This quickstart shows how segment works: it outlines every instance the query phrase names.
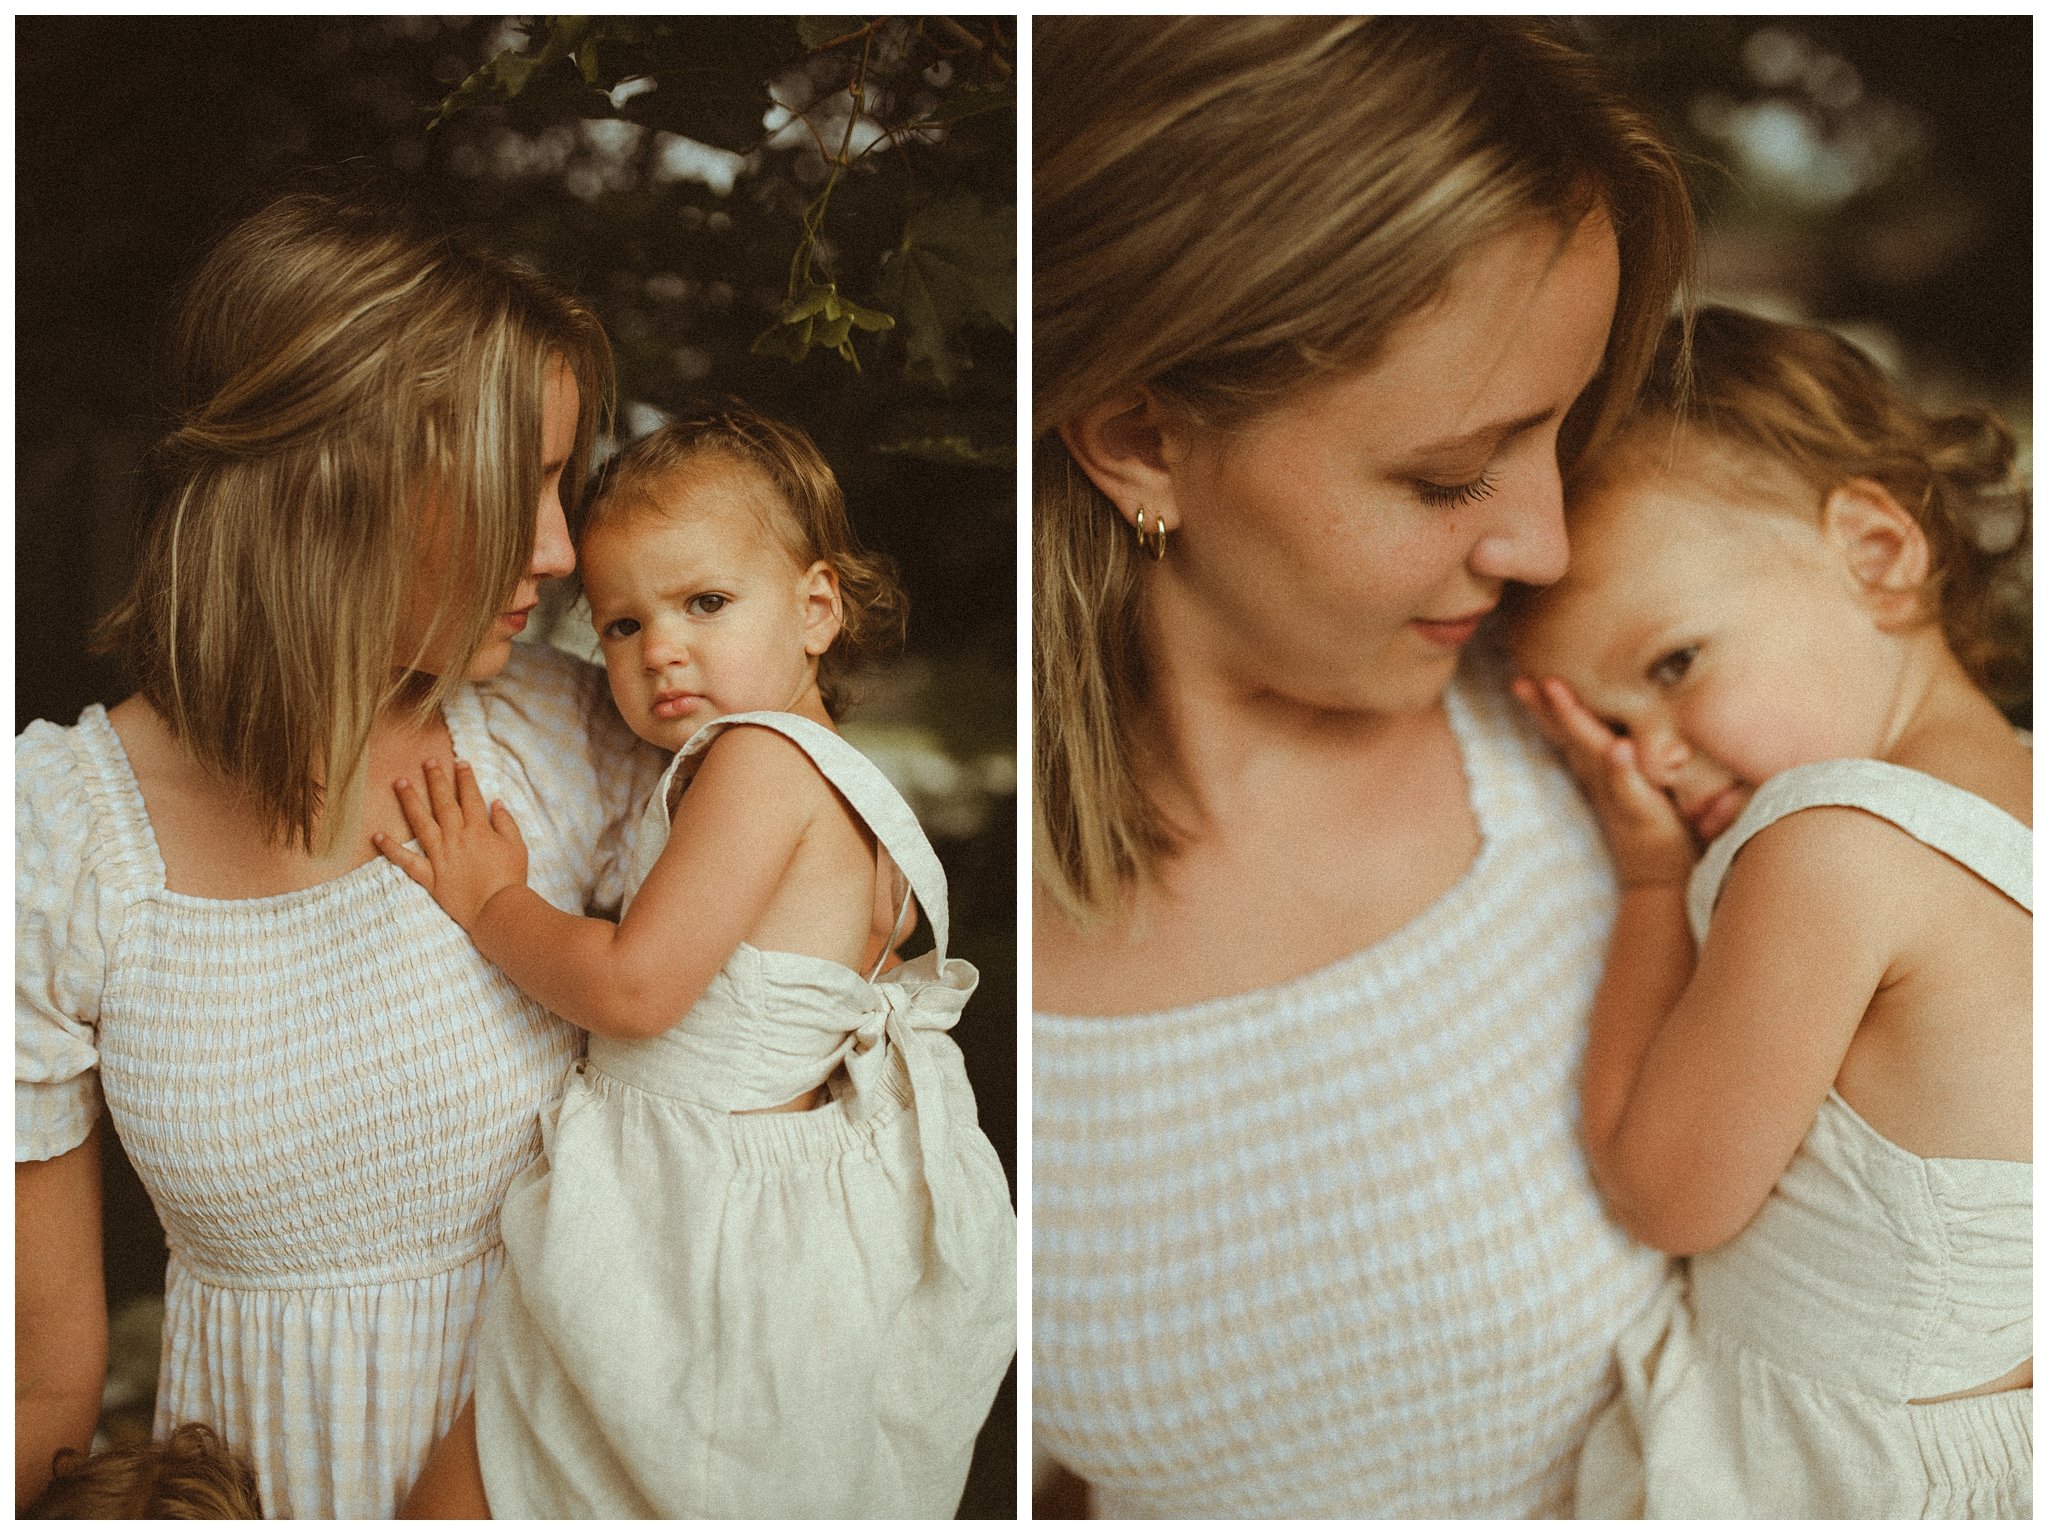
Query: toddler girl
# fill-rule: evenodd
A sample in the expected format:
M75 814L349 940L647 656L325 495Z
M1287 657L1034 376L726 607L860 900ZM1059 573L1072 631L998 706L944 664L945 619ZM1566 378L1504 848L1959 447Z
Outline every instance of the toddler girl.
M901 610L886 567L855 552L838 485L806 436L738 409L664 428L621 455L594 502L579 556L617 707L636 734L677 754L647 808L636 845L636 887L618 924L561 912L526 887L523 834L463 763L397 786L420 852L380 842L516 984L593 1035L559 1108L543 1125L544 1155L514 1183L502 1209L506 1256L480 1332L475 1401L416 1488L411 1512L479 1512L477 1473L496 1517L949 1517L957 1508L976 1434L1015 1350L1014 1216L949 1029L977 980L970 964L947 956L947 884L934 854L900 795L832 726L838 662ZM931 922L935 951L900 965L891 951L909 935L913 895Z
M1711 310L1699 316L1689 393L1675 332L1637 416L1571 486L1572 569L1516 619L1517 693L1565 755L1601 814L1623 890L1581 1088L1584 1144L1610 1212L1637 1237L1692 1261L1619 1342L1622 1389L1587 1441L1577 1493L1581 1516L2025 1517L2031 1510L2031 754L1983 691L2002 677L1988 601L2000 563L1975 538L1985 497L2010 479L2012 435L1981 411L1931 418L1902 400L1861 352L1822 332Z

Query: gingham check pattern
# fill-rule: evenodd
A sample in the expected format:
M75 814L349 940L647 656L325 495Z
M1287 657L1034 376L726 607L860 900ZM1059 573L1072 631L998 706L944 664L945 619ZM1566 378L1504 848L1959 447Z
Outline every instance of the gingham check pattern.
M1039 1444L1093 1484L1105 1516L1526 1516L1568 1513L1577 1446L1611 1388L1610 1345L1663 1278L1665 1260L1632 1244L1603 1217L1574 1138L1576 1068L1615 896L1595 826L1572 784L1514 712L1496 677L1460 677L1448 699L1483 840L1476 865L1426 913L1380 944L1300 979L1251 994L1135 1017L1034 1019L1034 1410Z
M277 1517L389 1517L468 1391L477 1305L499 1260L497 1210L507 1184L537 1149L537 1112L558 1094L576 1033L520 994L404 874L381 859L308 891L230 902L169 893L138 789L103 709L91 708L71 730L37 722L17 740L17 1160L49 1158L81 1142L102 1099L165 1224L171 1255L156 1431L189 1419L209 1422L254 1462L268 1512ZM521 645L501 678L463 690L447 710L452 737L488 796L506 800L531 849L531 883L559 906L617 905L625 831L664 758L634 741L613 712L599 671L547 649Z

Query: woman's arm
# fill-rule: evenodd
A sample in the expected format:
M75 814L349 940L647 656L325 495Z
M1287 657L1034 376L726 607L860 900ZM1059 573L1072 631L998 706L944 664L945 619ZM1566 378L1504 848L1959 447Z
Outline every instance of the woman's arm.
M40 1494L50 1479L53 1455L67 1447L89 1452L100 1406L106 1366L108 1333L101 1246L100 1129L96 1123L83 1144L46 1161L17 1163L15 1229L17 1403L15 1417L18 1510Z
M799 748L771 730L734 728L712 742L674 816L669 840L620 924L561 912L525 885L525 852L509 811L485 804L468 765L458 764L453 780L436 762L425 765L426 793L400 779L397 793L422 854L379 840L378 848L427 888L495 965L542 1005L592 1032L614 1037L645 1037L666 1030L687 1010L764 914L822 802L817 775Z

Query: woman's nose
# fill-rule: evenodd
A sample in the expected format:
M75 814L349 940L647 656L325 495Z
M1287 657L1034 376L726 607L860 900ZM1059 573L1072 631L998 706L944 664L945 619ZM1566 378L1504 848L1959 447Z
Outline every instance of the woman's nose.
M1569 553L1564 524L1562 487L1554 461L1545 465L1535 485L1511 501L1503 500L1467 559L1472 573L1493 580L1513 580L1540 586L1555 582L1565 574Z
M567 527L558 487L551 484L545 492L537 514L535 539L529 572L534 579L545 579L567 575L575 568L575 551Z

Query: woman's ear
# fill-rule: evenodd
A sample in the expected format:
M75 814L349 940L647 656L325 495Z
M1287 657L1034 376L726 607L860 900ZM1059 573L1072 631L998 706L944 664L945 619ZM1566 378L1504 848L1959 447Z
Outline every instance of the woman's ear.
M822 656L839 635L843 622L843 607L837 570L827 562L818 560L805 572L799 583L798 594L801 607L801 628L805 654L814 657Z
M1178 527L1179 517L1174 501L1173 470L1185 448L1185 434L1152 392L1139 387L1116 395L1062 423L1057 430L1071 455L1102 494L1115 504L1127 523L1133 524L1140 508L1162 519L1168 528Z
M1840 482L1827 495L1821 511L1822 536L1841 556L1846 573L1883 622L1911 622L1922 615L1922 596L1929 574L1930 554L1926 533L1886 487L1872 479L1857 477Z

